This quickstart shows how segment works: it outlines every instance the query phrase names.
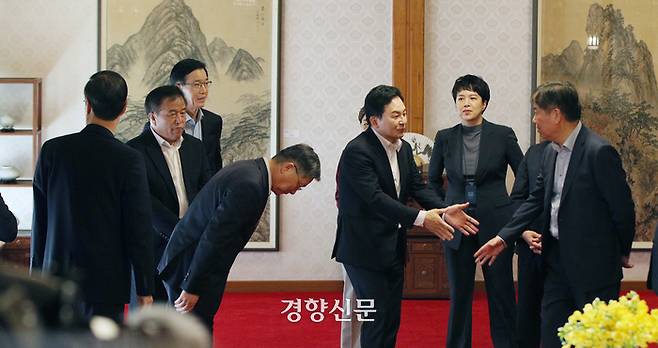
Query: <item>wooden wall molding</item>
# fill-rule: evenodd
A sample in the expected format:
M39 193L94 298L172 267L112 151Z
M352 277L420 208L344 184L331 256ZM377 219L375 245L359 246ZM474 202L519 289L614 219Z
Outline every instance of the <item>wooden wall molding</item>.
M424 22L425 0L393 0L393 50L392 65L393 84L401 90L404 97L408 115L407 131L423 134L424 124Z

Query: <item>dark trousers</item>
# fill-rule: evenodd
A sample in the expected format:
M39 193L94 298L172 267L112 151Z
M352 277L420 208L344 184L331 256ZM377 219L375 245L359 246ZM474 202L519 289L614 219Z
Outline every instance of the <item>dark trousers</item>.
M86 320L90 320L93 316L101 316L109 318L120 324L122 324L124 320L124 312L125 304L121 303L120 304L106 303L83 302L81 305L82 309L83 316Z
M518 294L517 317L517 331L519 338L519 347L531 348L540 346L541 308L541 302L543 293L544 279L544 273L541 263L541 256L533 253L525 241L519 240L517 244L518 266Z
M168 303L168 295L163 282L157 273L157 268L155 271L156 276L155 276L153 297L154 303ZM137 296L134 278L131 282L131 290L129 307L131 311L138 308Z
M192 311L193 314L199 318L213 336L214 332L214 317L219 308L223 295L225 289L226 281L222 282L217 282L204 291L199 294L199 298L197 303ZM169 297L170 304L173 305L180 295L183 289L178 288L173 288L164 283Z
M373 318L375 321L363 321L361 331L361 348L394 348L400 324L401 305L404 274L404 265L400 263L385 271L376 271L346 264L344 266L355 290L357 299L370 299L374 300L375 313L370 313L367 318Z
M544 294L542 302L542 316L541 337L542 347L545 348L561 347L560 339L557 335L557 330L567 322L569 316L576 310L582 310L585 304L589 303L597 297L603 301L607 301L618 298L620 289L620 282L598 289L589 290L575 289L568 280L560 262L559 247L554 238L552 242L548 241L544 241L543 253L546 264L546 276L544 286Z
M460 245L457 250L447 247L445 253L450 289L450 310L446 346L450 348L466 348L472 346L472 305L475 270L474 254L478 249L480 245L476 236L462 236ZM506 248L496 259L492 266L482 266L487 294L490 319L489 321L492 340L495 347L517 347L516 324L516 307L515 292L512 273L512 264L513 248Z

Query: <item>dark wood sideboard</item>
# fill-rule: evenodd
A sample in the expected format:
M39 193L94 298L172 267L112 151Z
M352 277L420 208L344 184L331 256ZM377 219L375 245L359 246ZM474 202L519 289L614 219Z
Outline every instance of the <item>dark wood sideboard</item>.
M445 265L444 248L441 242L434 234L423 228L414 227L408 230L407 237L407 262L405 270L405 277L403 293L403 297L409 299L445 299L449 298L449 290L447 273Z
M26 270L29 268L30 258L30 252L31 236L23 236L19 235L15 240L0 247L0 263L4 265L18 268L22 268Z

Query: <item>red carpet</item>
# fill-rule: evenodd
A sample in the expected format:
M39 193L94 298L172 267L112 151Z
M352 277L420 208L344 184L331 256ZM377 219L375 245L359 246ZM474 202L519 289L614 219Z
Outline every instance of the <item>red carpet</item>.
M220 310L215 320L215 347L227 348L240 347L283 347L294 348L298 347L331 348L339 347L340 323L334 320L333 314L327 314L331 311L334 301L342 295L334 292L286 293L258 293L254 294L236 293L225 293ZM446 335L449 306L449 300L403 300L401 326L396 347L444 347ZM326 300L329 304L324 320L318 323L312 322L308 311L302 310L302 319L296 323L289 322L286 318L287 314L280 314L288 305L281 300L292 300L298 298L303 301L311 298ZM485 293L480 292L475 295L473 309L473 347L492 347L489 333L488 312ZM652 292L640 292L641 297L646 300L651 308L658 308L658 298Z

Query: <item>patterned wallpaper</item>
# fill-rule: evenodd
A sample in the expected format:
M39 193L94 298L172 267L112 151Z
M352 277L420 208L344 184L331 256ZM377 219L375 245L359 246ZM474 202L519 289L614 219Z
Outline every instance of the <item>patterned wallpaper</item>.
M504 0L495 1L475 0L464 2L445 0L426 0L425 41L425 134L433 139L437 130L456 125L459 121L451 94L452 85L457 77L468 73L482 76L488 83L491 90L491 99L485 115L488 120L513 127L523 151L528 148L530 140L530 109L532 61L532 1ZM637 265L631 269L624 269L625 280L646 281L649 257L648 252L638 251L632 253L631 261ZM483 279L478 268L477 279Z
M391 83L391 42L392 10L390 0L370 0L366 2L346 0L333 0L318 2L299 0L285 0L282 9L281 76L281 147L303 142L313 146L320 156L322 169L322 180L311 184L293 196L285 196L280 199L279 252L248 252L240 254L231 274L233 280L276 279L341 279L338 264L330 258L335 236L337 210L334 199L336 166L341 152L346 143L359 132L357 113L368 90L378 84Z
M459 119L455 109L451 94L452 85L457 77L468 73L482 76L488 83L491 90L491 99L485 115L488 120L510 126L514 129L522 149L526 149L529 143L530 129L530 114L532 30L532 1L504 0L497 1L477 0L465 2L458 2L447 0L426 0L425 65L425 134L433 139L438 130L458 123Z
M339 267L330 257L335 234L336 209L334 199L336 165L344 145L359 132L356 115L368 90L376 84L391 83L391 43L392 9L391 0L329 0L321 2L302 0L284 0L282 6L280 146L303 142L313 145L321 157L323 178L295 195L280 199L280 252L241 252L231 274L233 280L310 280L341 279ZM490 120L513 126L523 148L527 147L529 139L529 110L531 54L531 1L502 0L497 2L478 0L462 3L445 0L426 0L426 134L432 138L437 130L458 123L449 91L455 78L464 73L475 73L485 77L492 89L492 103L486 115ZM44 81L44 139L80 130L84 125L82 87L96 67L97 1L80 0L1 0L0 5L0 20L3 30L0 40L0 77L42 77ZM1 189L2 193L23 224L31 223L31 189ZM625 279L640 280L646 276L647 253L634 253L632 261L639 265ZM4 153L10 144L0 143L0 152Z

